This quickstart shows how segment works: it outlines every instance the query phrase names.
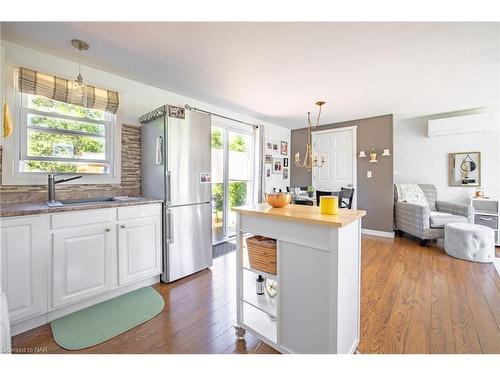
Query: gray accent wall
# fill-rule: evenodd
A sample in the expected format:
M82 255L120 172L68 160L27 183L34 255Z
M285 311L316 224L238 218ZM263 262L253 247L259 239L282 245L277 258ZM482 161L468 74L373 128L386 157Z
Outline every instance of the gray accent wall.
M318 126L316 131L353 126L357 126L357 155L361 149L367 153L367 158L357 158L357 207L368 212L362 223L364 229L388 232L393 232L393 114ZM311 173L303 168L299 168L290 162L290 186L305 186L311 184ZM291 162L293 159L293 155L299 151L303 157L307 135L307 128L291 130ZM379 163L369 163L369 151L372 146L379 152ZM391 157L381 157L382 149L390 149ZM372 171L372 178L367 178L367 171Z

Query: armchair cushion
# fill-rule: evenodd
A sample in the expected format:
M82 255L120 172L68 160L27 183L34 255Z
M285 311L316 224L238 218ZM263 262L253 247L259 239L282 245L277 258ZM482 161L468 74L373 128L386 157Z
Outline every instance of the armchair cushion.
M422 190L419 185L415 184L396 184L397 200L399 202L405 202L417 204L422 205L428 205L426 198Z
M420 187L431 210L432 211L436 211L437 189L435 185L429 184L419 184L418 186Z

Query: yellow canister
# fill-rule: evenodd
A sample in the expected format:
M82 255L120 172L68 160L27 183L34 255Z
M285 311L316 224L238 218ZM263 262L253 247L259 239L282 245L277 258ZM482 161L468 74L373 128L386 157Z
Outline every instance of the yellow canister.
M321 214L332 215L337 215L338 213L338 197L336 196L321 196L320 199L320 210Z

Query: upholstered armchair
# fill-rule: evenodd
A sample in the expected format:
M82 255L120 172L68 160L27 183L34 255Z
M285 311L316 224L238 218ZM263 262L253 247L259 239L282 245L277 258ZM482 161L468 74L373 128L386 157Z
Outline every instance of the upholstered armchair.
M411 187L417 190L421 190L425 198L417 202L412 202L406 201L398 193L398 184L395 188L395 228L398 233L404 232L419 238L422 246L426 245L427 240L444 238L444 226L449 223L465 222L469 222L470 210L468 206L456 203L441 201L437 200L437 190L434 185L424 184L420 184Z

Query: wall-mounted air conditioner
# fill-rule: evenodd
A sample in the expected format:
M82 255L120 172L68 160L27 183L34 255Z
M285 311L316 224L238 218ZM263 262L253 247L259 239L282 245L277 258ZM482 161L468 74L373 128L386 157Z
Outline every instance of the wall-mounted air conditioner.
M483 133L496 131L497 125L497 117L490 113L483 113L479 114L467 115L462 116L443 118L431 120L428 121L428 137L458 134L473 133Z

